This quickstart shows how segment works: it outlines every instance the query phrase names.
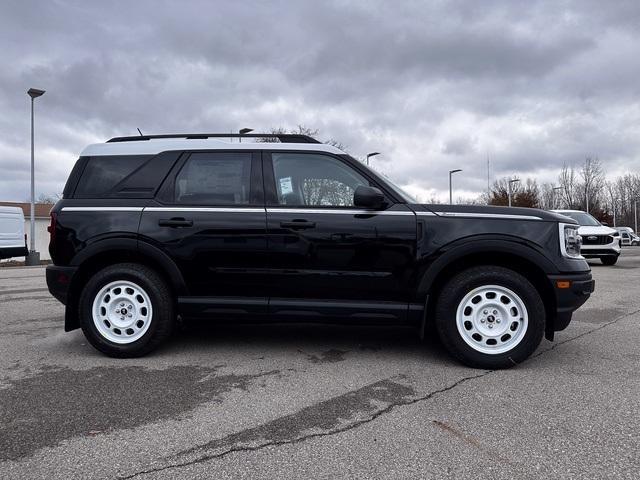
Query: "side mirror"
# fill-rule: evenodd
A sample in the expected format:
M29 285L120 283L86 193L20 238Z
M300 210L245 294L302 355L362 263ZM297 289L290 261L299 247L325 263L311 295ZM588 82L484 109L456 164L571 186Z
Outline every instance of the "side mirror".
M380 209L384 202L384 195L378 188L361 185L356 188L354 195L354 205L358 207L362 207L370 209Z
M601 222L601 225L606 226L608 226L608 223L606 222Z

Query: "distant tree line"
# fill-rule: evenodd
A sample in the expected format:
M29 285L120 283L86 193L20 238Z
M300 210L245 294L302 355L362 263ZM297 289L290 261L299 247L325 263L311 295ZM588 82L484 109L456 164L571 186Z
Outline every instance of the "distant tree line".
M579 168L565 164L560 171L556 184L546 183L539 185L535 179L527 178L512 184L512 206L548 209L573 209L587 211L599 220L613 225L614 221L618 225L634 226L634 201L640 202L640 174L630 173L608 181L604 173L600 160L596 157L587 157ZM508 205L508 178L502 178L495 181L490 191L488 202L486 192L482 200L491 205Z

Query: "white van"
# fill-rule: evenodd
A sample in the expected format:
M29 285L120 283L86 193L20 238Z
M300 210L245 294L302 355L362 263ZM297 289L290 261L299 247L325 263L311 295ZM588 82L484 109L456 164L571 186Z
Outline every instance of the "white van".
M28 253L26 242L26 238L24 230L25 221L22 209L18 207L14 207L0 206L0 259L15 257L25 257Z

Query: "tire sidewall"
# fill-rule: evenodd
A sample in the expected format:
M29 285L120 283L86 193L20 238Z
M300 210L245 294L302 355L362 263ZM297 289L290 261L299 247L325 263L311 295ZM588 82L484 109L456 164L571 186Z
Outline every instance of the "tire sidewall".
M506 368L522 362L532 354L541 342L545 328L545 309L541 298L535 287L524 276L505 268L488 266L473 268L459 274L449 281L440 294L436 310L436 327L441 340L451 353L462 362L472 367L491 368ZM509 351L498 354L490 354L479 352L467 344L458 330L456 318L458 307L464 297L474 289L487 285L498 285L509 289L519 296L527 309L528 319L527 331L521 341Z
M98 350L108 355L129 357L142 355L154 347L154 340L166 322L171 322L172 309L168 299L167 292L163 290L163 283L151 269L125 264L108 267L100 271L90 278L82 292L79 304L79 312L81 327L88 341ZM149 327L142 337L132 343L120 344L112 342L104 337L98 330L93 319L93 303L100 290L106 285L112 282L122 280L130 281L140 286L148 295L151 303L153 314Z

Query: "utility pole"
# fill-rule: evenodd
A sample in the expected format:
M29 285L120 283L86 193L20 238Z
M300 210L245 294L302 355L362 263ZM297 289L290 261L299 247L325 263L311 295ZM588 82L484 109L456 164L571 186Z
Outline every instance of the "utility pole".
M512 205L512 184L521 181L518 179L513 179L508 181L508 206L511 207Z
M371 152L373 153L368 153L366 156L366 165L369 166L370 164L370 158L377 155L380 155L380 152Z
M637 198L634 202L634 211L635 225L635 229L634 231L637 235L638 230L638 226L637 207Z
M453 204L452 199L452 175L455 173L463 171L460 169L456 169L454 170L450 170L449 173L449 189L450 203L448 204L452 205Z
M585 187L586 212L589 213L589 184L587 183L586 182Z
M30 245L28 255L25 260L25 264L29 266L40 265L40 254L35 249L35 176L34 143L34 100L42 95L46 92L40 89L30 88L27 93L31 98L31 190L30 213Z
M489 204L491 198L490 183L490 161L488 153L487 154L487 204Z

